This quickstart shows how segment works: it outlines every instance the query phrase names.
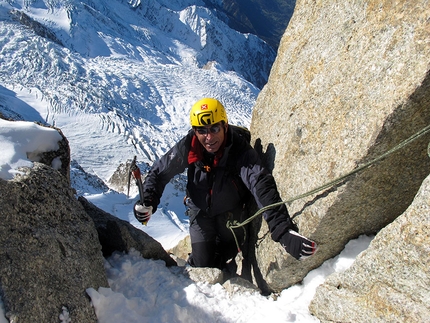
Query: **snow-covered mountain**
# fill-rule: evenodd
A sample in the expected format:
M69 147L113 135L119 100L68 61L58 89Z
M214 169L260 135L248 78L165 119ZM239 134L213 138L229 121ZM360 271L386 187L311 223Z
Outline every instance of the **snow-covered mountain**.
M158 240L166 249L173 246L188 233L188 220L183 213L182 195L178 193L179 181L167 186L161 205L145 228L134 219L132 205L136 197L109 190L106 184L119 164L137 155L141 165L150 164L189 130L189 110L194 102L205 96L214 96L224 102L231 123L249 125L251 111L262 84L267 78L274 55L269 46L253 35L245 35L229 28L204 3L212 2L221 4L222 0L147 0L143 2L139 0L0 0L0 114L16 120L37 121L54 125L61 129L69 140L72 158L72 182L78 193L109 213L129 222ZM171 272L160 262L143 259L133 252L128 255L116 255L105 263L111 287L88 291L100 322L201 322L202 315L209 322L260 322L268 319L273 322L316 322L307 308L317 287L329 273L347 268L358 253L350 251L310 273L303 283L285 291L275 300L258 295L229 295L220 285L192 284L177 272ZM27 152L41 149L34 146L41 140L45 146L49 140L38 137L39 141L21 129L18 140L8 131L3 131L2 162L8 163L16 157L24 159ZM62 322L70 322L69 313L65 309L59 318ZM0 323L7 321L0 298ZM367 237L359 246L369 244Z
M257 35L268 43L276 50L278 47L282 36L293 14L296 2L296 0L207 0L203 0L212 7L217 8L217 12L222 14L218 16L231 27L243 33L252 33Z
M200 98L210 96L220 99L225 105L232 123L246 125L250 122L251 110L260 88L267 78L274 56L273 49L254 35L240 33L230 28L200 1L136 0L85 1L65 0L0 0L0 110L5 116L23 120L47 122L61 128L69 140L73 159L87 171L107 181L119 163L138 154L139 160L150 164L189 129L188 113L192 104Z

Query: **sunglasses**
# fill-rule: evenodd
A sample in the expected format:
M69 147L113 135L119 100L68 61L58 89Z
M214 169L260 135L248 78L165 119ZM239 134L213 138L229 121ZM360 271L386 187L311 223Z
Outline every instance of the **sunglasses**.
M217 124L218 125L214 125L209 128L201 127L196 127L195 130L198 134L202 135L206 135L210 132L212 134L214 134L219 133L222 127L221 125Z

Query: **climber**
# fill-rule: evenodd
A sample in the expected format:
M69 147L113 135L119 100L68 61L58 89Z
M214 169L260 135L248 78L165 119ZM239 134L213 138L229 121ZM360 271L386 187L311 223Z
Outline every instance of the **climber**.
M143 187L144 205L137 201L134 207L134 215L141 223L146 223L157 208L166 185L174 176L181 173L187 168L187 196L184 201L186 205L190 223L189 229L192 249L188 261L189 265L196 267L214 267L222 269L235 257L238 252L233 234L225 224L230 220L244 221L247 216L245 204L250 193L260 208L281 201L274 178L263 166L258 154L251 146L245 137L241 135L238 127L229 125L226 112L222 104L216 99L204 98L193 105L190 112L190 121L192 129L162 157L154 163L145 179ZM292 222L285 204L265 211L263 215L268 224L273 240L280 243L286 251L296 259L304 259L314 254L316 250L316 244L298 233L297 226ZM244 232L239 228L234 231L237 238L243 243Z

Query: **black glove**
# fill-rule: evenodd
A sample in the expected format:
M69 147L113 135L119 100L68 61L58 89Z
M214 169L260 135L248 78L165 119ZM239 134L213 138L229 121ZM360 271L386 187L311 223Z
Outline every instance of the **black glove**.
M134 213L135 216L138 221L143 224L146 225L150 218L151 218L153 207L140 204L140 201L137 201L135 204L133 209Z
M290 255L299 260L305 259L311 256L316 252L317 248L316 243L309 239L290 229L281 237L280 242L283 247Z

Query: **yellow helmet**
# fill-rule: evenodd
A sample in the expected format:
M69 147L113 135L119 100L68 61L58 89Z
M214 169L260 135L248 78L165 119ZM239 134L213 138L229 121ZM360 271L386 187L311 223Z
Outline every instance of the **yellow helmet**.
M204 98L195 103L192 107L190 113L190 122L192 127L199 127L207 125L215 124L222 121L228 123L227 115L225 110L222 104L218 100L211 98Z

